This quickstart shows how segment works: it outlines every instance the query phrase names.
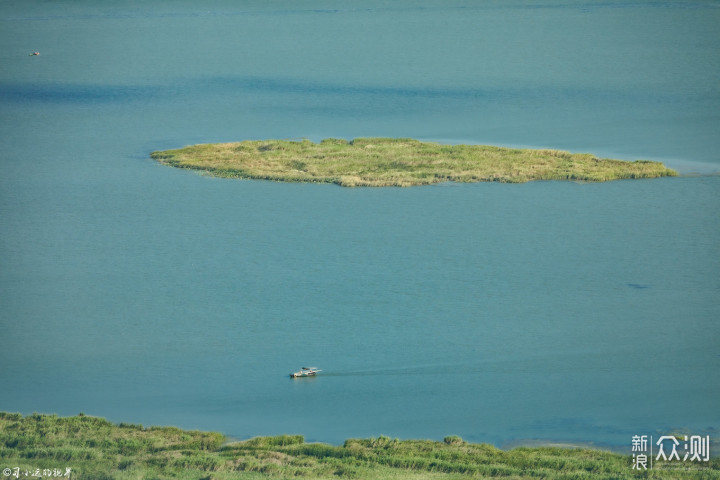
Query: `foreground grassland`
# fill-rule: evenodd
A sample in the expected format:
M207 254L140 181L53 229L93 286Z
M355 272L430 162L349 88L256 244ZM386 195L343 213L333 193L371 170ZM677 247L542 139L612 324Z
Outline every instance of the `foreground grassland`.
M188 146L181 149L153 152L150 157L169 166L199 170L218 177L260 179L289 182L311 182L332 183L344 186L401 186L425 185L442 182L469 182L492 181L514 183L541 180L607 181L621 179L673 176L677 173L656 162L639 160L632 162L598 158L590 154L572 154L565 151L520 149L472 145L446 145L418 141L413 139L359 138L354 140L327 139L318 144L308 141L269 140Z
M518 448L505 452L489 445L464 443L459 437L448 437L442 442L406 440L400 441L384 437L362 440L348 440L341 446L304 442L303 436L260 437L243 442L227 443L222 434L182 430L172 427L145 427L131 424L113 424L103 419L81 415L67 418L36 414L28 416L0 412L0 470L17 468L30 474L44 469L71 470L70 478L91 480L110 479L284 479L295 478L318 479L454 479L477 478L526 479L614 479L637 478L676 479L720 479L720 465L715 461L689 465L689 469L668 468L676 465L662 465L651 471L637 473L631 469L631 457L597 450L553 448Z

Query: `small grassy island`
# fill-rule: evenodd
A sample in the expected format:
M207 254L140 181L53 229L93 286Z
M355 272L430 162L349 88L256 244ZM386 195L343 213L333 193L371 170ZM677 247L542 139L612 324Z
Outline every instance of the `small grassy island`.
M151 157L165 165L202 171L214 176L230 178L261 179L288 182L309 182L332 183L344 186L400 186L427 185L442 182L472 182L491 181L517 183L535 180L568 180L593 182L635 178L653 178L678 174L658 162L639 160L633 162L598 158L590 154L576 154L555 150L521 149L473 145L446 145L409 139L377 138L359 138L351 141L340 139L325 139L318 144L310 141L262 140L188 146L181 149L152 152Z
M720 465L715 460L699 463L655 462L651 471L632 470L632 456L591 449L550 447L522 447L504 451L490 445L468 443L456 436L448 436L441 442L425 440L399 440L386 437L347 440L342 446L305 442L301 435L261 437L239 442L230 442L220 433L181 430L174 427L146 427L134 424L114 424L101 418L82 415L71 417L35 414L27 416L0 412L0 470L5 471L5 478L29 478L65 478L89 480L200 479L286 479L295 478L318 479L413 479L417 480L481 478L532 479L720 479Z

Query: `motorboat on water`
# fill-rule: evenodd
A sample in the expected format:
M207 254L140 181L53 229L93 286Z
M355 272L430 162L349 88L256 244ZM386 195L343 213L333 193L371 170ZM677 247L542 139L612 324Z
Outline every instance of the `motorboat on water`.
M316 376L318 372L322 371L320 370L316 367L302 367L300 371L296 372L290 374L290 378L296 378Z

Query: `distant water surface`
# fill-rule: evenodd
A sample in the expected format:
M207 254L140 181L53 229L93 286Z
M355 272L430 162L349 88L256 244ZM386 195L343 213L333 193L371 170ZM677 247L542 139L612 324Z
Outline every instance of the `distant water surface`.
M720 309L720 177L711 174L720 171L720 35L718 2L392 2L202 2L124 2L3 2L0 6L0 361L0 411L97 414L112 420L216 430L235 437L301 432L309 439L338 443L349 437L441 438L450 434L501 445L536 439L626 447L632 435L688 429L699 434L718 428ZM362 136L402 136L446 142L548 147L628 159L659 159L688 177L589 184L549 182L368 189L214 179L157 165L147 157L151 151L197 143L262 138L351 138ZM319 378L290 381L286 374L308 364L324 369Z

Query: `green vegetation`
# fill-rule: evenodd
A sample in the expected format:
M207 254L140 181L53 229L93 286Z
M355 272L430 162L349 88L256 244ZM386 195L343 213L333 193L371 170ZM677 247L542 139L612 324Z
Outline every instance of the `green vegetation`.
M614 479L637 478L672 479L720 479L720 466L717 462L657 464L653 470L639 473L631 469L631 457L598 450L550 447L536 448L518 448L505 452L489 445L466 443L458 436L448 436L441 442L414 440L401 441L385 437L347 441L341 446L305 442L301 435L262 437L228 444L221 434L182 430L172 427L148 427L123 423L116 425L103 419L81 415L67 418L36 414L28 416L0 412L0 470L8 468L31 472L56 469L64 473L66 468L72 468L71 478L87 480L112 479L283 479L296 478L319 479L345 478L358 479L452 479L478 478L529 479Z
M333 183L344 186L400 186L425 185L442 182L469 182L492 181L517 183L538 180L603 181L634 178L651 178L677 175L674 171L657 162L639 160L634 162L598 158L590 154L572 154L564 151L519 149L472 145L446 145L418 141L413 139L360 138L353 140L327 139L318 144L310 141L265 140L189 146L181 149L153 152L150 156L159 162L173 167L195 169L218 177L260 179L290 182L310 182Z

